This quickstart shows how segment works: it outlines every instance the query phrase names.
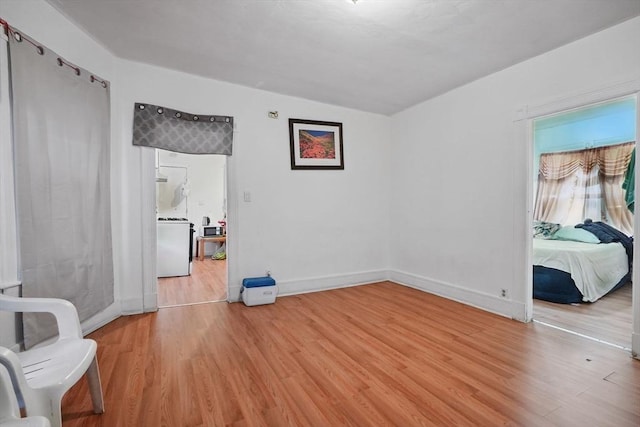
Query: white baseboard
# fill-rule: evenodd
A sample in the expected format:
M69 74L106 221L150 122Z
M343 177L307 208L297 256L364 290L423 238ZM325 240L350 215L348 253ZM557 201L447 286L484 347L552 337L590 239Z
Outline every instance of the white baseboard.
M368 284L388 280L388 272L384 270L361 272L338 275L284 281L278 282L279 292L280 296L294 295L321 291Z
M144 305L143 309L145 313L150 312L154 312L158 310L157 295L157 293L150 293L144 295Z
M242 286L229 286L228 290L228 294L227 301L230 302L240 302L241 300L241 294Z
M121 312L123 315L138 314L142 313L144 310L143 298L129 298L127 299L121 299L120 302Z
M330 276L300 279L296 280L278 281L279 296L295 295L374 283L388 280L409 287L430 293L506 317L525 322L525 304L457 286L453 284L395 270L377 270L372 271ZM237 302L241 300L240 294L241 286L237 286L229 288L229 302Z
M119 302L115 302L105 310L86 320L81 324L84 336L98 329L114 320L122 315Z
M424 291L430 293L487 311L510 318L525 322L525 304L501 298L495 296L461 287L450 283L395 270L389 270L389 280L402 285Z
M640 333L634 333L636 332L632 333L632 353L633 357L640 360Z
M328 276L301 279L282 281L277 282L279 291L277 296L285 296L302 294L342 288L363 285L388 280L388 273L385 269L372 271L360 272ZM241 300L240 293L242 286L234 286L229 288L229 296L228 300L231 302L237 302Z

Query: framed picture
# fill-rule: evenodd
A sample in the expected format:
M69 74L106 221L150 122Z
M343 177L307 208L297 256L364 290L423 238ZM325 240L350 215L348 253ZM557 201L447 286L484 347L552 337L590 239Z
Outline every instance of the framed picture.
M344 169L342 127L342 123L295 119L289 119L290 141L291 169Z

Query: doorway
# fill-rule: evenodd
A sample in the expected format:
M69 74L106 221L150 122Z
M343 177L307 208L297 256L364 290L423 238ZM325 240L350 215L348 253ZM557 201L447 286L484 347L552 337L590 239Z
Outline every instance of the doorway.
M226 218L227 208L226 155L193 155L156 149L156 212L158 235L158 265L157 294L159 308L223 301L227 300ZM179 257L189 261L188 271L176 274L162 273L161 262L161 251L172 242L166 242L164 235L160 231L183 223L190 235L187 243L180 243L181 252ZM218 226L222 239L203 239L212 226Z
M637 123L636 96L626 96L532 119L533 143L533 247L532 251L533 277L533 320L541 323L630 351L632 347L633 315L631 272L633 245L632 239L634 226L633 209L635 177L629 174L633 171ZM610 241L599 233L610 230L603 227L612 227L621 234Z

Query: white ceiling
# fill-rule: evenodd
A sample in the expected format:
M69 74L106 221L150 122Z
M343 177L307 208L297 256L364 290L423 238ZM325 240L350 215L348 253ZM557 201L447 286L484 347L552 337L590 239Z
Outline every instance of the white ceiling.
M461 85L631 18L640 15L640 0L360 0L354 5L351 0L47 0L117 56L242 85L366 111L390 115Z

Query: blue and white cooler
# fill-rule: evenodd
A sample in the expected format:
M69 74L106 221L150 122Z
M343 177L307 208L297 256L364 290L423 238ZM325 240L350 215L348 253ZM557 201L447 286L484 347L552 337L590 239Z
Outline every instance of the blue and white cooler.
M251 306L275 303L278 291L278 288L275 280L270 276L263 276L265 277L244 278L242 283L243 287L241 292L243 301L246 306Z

